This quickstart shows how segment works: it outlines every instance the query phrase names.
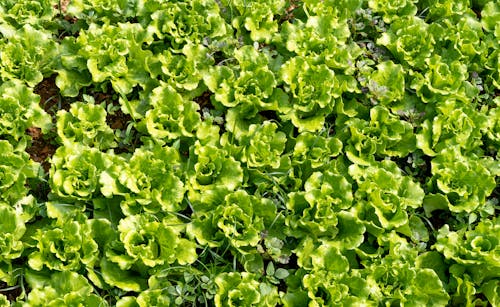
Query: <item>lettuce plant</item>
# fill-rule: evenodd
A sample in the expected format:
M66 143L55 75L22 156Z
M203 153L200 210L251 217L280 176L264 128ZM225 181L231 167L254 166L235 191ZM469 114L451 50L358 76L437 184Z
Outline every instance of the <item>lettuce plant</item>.
M479 282L486 281L492 278L498 277L498 266L500 254L499 244L498 244L500 228L500 223L496 217L492 219L485 219L479 223L472 229L461 228L456 231L450 230L447 224L439 230L436 243L434 247L443 254L446 259L451 259L457 263L467 267L467 272L473 276L475 281Z
M354 164L349 167L349 175L356 181L358 188L354 194L354 198L356 202L356 210L359 218L366 221L368 230L372 229L375 231L385 231L403 226L408 223L408 215L412 208L415 209L421 207L425 195L423 189L409 177L403 175L401 171L395 163L388 160L384 160L373 165L364 167Z
M248 131L243 135L238 138L237 144L231 144L230 140L231 136L228 134L223 135L220 142L225 146L229 147L231 152L241 152L240 160L245 163L248 167L253 168L265 167L278 168L281 160L280 156L283 152L285 148L286 138L285 134L281 131L277 131L278 127L274 122L266 121L260 125L252 124L248 127ZM237 157L240 155L236 154L234 155Z
M188 197L193 202L201 202L207 204L211 204L215 202L220 201L224 198L227 193L236 190L243 182L243 171L241 167L241 163L235 160L232 156L228 156L226 151L212 145L207 145L203 146L197 141L191 148L192 155L193 159L189 161L190 168L186 170L187 172L189 186L188 189Z
M484 132L488 140L485 142L490 144L494 147L500 145L500 110L498 107L500 104L500 98L496 98L496 107L490 109L487 114L487 120L486 122L488 127L491 127Z
M349 26L349 20L360 7L361 5L360 1L337 1L334 6L332 2L323 2L317 3L313 1L302 1L301 5L295 6L294 14L296 12L299 17L283 23L280 33L281 42L287 50L302 57L307 57L311 56L319 64L324 63L330 68L343 72L349 76L355 72L354 64L359 56L363 53L361 48L354 42L349 39L352 32ZM345 84L339 83L337 87L342 88L348 84L347 88L351 91L357 90L356 80L351 78L345 78L350 81ZM308 15L307 22L301 18L304 13ZM347 77L340 74L336 77L340 79Z
M147 59L152 56L151 51L142 49L142 44L147 42L152 38L139 24L121 23L117 25L103 25L91 24L87 30L81 32L77 39L65 39L65 48L77 52L61 60L62 66L60 70L68 70L70 73L58 75L57 83L63 92L72 96L77 94L78 89L73 86L68 78L80 71L89 71L94 83L110 82L114 90L123 95L129 94L136 85L146 86L151 74L141 68L146 67ZM87 85L83 81L81 85Z
M127 1L121 0L117 1L103 0L76 0L68 3L67 8L67 13L79 19L87 21L98 21L105 23L111 23L119 21L123 21L128 17L133 17L137 15L137 12L140 7L139 1Z
M324 172L314 172L307 180L304 184L304 189L305 193L304 198L312 205L319 205L322 201L325 205L330 204L332 209L337 211L341 209L348 209L352 203L352 187L350 182L338 172L333 170L328 170Z
M190 91L199 92L203 87L199 86L203 77L208 71L214 61L212 57L208 56L211 50L203 45L196 45L192 43L188 43L182 49L182 53L173 53L169 50L165 50L157 56L156 62L153 58L149 64L150 70L156 73L155 69L158 70L158 74L163 77L162 79L173 87L181 91ZM155 67L159 65L159 69Z
M426 14L428 19L433 20L437 20L447 18L459 17L460 18L472 12L469 11L471 10L469 2L465 0L454 1L450 0L425 0L418 4L423 7L427 7L428 11Z
M169 85L165 83L161 83L159 87L155 88L150 98L152 109L148 110L145 115L145 122L147 131L153 138L170 142L181 137L192 137L196 129L200 122L199 105L192 101L188 101L173 88Z
M253 248L255 248L261 239L261 234L272 226L276 213L276 206L271 200L250 195L243 190L237 190L226 195L222 203L217 206L212 210L199 210L196 215L197 219L188 226L189 231L194 238L201 244L210 244L217 239L226 241L235 249L246 254Z
M457 23L454 23L448 19L443 20L440 24L435 24L437 28L441 28L439 31L440 35L439 36L440 40L439 44L443 51L442 50L443 57L459 59L475 70L482 70L481 64L482 60L478 56L483 53L486 46L482 29L481 23L471 16L467 15L463 15Z
M424 66L426 59L430 57L434 50L435 39L429 29L429 25L425 21L418 17L414 16L408 16L408 17L398 19L391 23L388 31L380 36L376 43L387 47L398 60L408 65L417 69Z
M500 252L498 248L498 243L499 223L497 218L485 219L469 229L463 227L455 231L451 230L447 224L439 230L436 243L433 247L441 253L448 260L453 262L450 268L450 286L454 288L452 300L457 303L467 303L472 304L475 299L474 294L478 292L482 293L492 305L500 299L498 288L498 260L500 256Z
M417 73L410 86L416 90L418 96L425 102L434 102L442 100L442 97L453 98L463 101L466 101L477 94L478 90L468 82L466 81L468 77L467 71L467 67L459 61L454 61L448 64L439 56L436 55L428 59L427 63L429 68L424 75Z
M418 2L414 0L396 1L390 1L384 2L377 0L369 0L368 3L369 6L374 12L383 14L383 22L390 23L395 20L409 16L414 16L417 11L417 7L414 3Z
M346 274L350 269L348 260L332 242L322 242L318 245L314 244L311 239L305 239L297 249L298 262L299 266L307 270L301 280L302 285L307 295L310 305L315 306L329 305L336 306L340 306L346 302L352 304L366 302L366 291L361 291L359 283L354 288L350 294L349 283L345 281Z
M112 181L116 185L114 189L110 190L110 193L116 195L123 195L125 198L121 204L122 211L127 215L134 215L144 211L152 213L165 212L175 212L181 210L184 206L180 204L184 196L185 190L184 184L179 177L180 165L180 159L178 151L174 148L168 146L164 147L157 145L146 145L136 150L128 161L121 161L120 167L114 170L110 170L109 175Z
M307 8L316 13L309 15L306 21L297 19L292 22L288 21L282 25L281 36L281 40L288 51L293 52L302 57L321 55L327 56L335 54L337 49L341 50L346 47L346 43L351 34L348 23L347 17L341 13L341 10L335 8L331 5L323 5L316 3L311 3ZM355 52L351 54L353 58L357 57ZM349 65L349 62L342 65ZM338 8L342 8L339 4Z
M47 133L52 125L50 116L39 106L39 96L33 93L31 89L18 80L14 79L0 84L0 137L4 138L20 145L26 143L27 136L25 130L31 127L37 127L41 128L43 133Z
M49 183L55 196L68 200L81 200L83 201L92 199L96 194L100 192L100 186L99 179L102 172L106 169L110 162L103 153L94 148L87 147L79 144L72 144L59 147L52 158L52 166L50 170L50 179Z
M409 243L392 232L379 242L386 241L389 250L388 255L380 259L376 259L362 272L370 289L370 295L375 301L386 304L397 303L411 306L420 304L438 306L446 306L449 300L449 296L445 291L443 283L434 269L422 267L414 264L418 258L417 250L411 248Z
M29 155L23 151L15 150L11 144L4 140L0 140L0 202L2 201L13 204L22 199L28 194L27 179L37 177L39 170L39 164L29 159Z
M51 72L54 67L56 55L58 54L58 46L52 38L52 34L49 32L35 29L31 25L27 24L20 29L12 33L2 33L2 38L0 41L0 50L3 50L0 54L0 76L3 81L8 81L14 79L22 80L32 87L41 82L44 76Z
M371 74L368 78L367 86L374 98L382 104L387 105L395 101L401 100L404 95L405 86L404 73L403 69L401 65L395 64L391 61L381 62Z
M243 305L248 306L275 306L279 301L279 295L276 287L264 282L259 282L256 274L245 272L232 272L228 273L221 273L214 279L217 286L217 292L214 298L215 304L218 306L239 306Z
M481 12L481 23L484 29L489 32L493 32L497 38L500 37L500 27L496 21L497 19L500 15L500 7L498 3L494 2L489 2L484 5L484 6Z
M306 131L314 132L320 130L323 126L327 115L332 111L335 104L335 98L339 97L341 93L336 85L336 81L334 72L324 64L318 65L313 64L309 58L295 57L283 64L280 72L280 76L284 83L285 91L290 94L290 101L286 106L280 107L279 111L284 119L289 119L299 130L299 132Z
M230 244L238 248L248 246L255 246L260 239L260 233L265 230L264 219L269 220L275 213L275 208L273 203L266 199L259 199L249 196L245 191L237 191L230 194L225 197L225 205L217 207L214 213L214 219L217 223L218 228L224 233L225 237L229 239ZM269 216L260 216L264 214Z
M53 17L55 12L53 0L44 0L40 1L26 0L16 1L10 0L6 0L3 4L0 15L2 19L17 28L21 27L25 24L29 24L35 27L39 27L44 25L44 23L48 23Z
M494 88L499 89L500 87L499 77L500 75L500 53L498 50L494 50L496 51L492 52L488 59L488 60L485 64L485 68L487 69L488 73L486 79L491 83Z
M355 305L360 304L375 305L383 300L377 287L380 283L376 284L370 279L373 275L367 272L371 267L366 269L358 268L357 260L353 259L353 255L342 251L343 246L336 241L326 239L316 243L311 238L306 238L301 243L296 250L298 258L298 263L304 272L300 274L302 290L307 294L307 301L314 306L330 305L335 306L341 306L347 303ZM389 283L387 292L391 292L391 286Z
M24 245L22 238L26 230L24 222L19 214L10 206L6 203L0 201L0 222L1 230L0 235L2 239L0 245L0 254L1 258L0 265L0 280L10 285L16 282L16 278L13 272L13 267L12 260L19 258L24 250Z
M460 102L453 100L448 100L439 104L436 108L439 113L433 118L427 119L422 123L420 132L416 135L417 145L426 155L433 156L437 153L445 149L452 147L457 146L468 152L473 152L478 150L482 144L483 133L485 126L488 125L488 117L475 110L472 106L465 106L462 108L455 108Z
M175 263L183 265L193 263L197 258L195 243L184 238L180 237L180 232L174 227L169 225L172 221L166 220L162 222L157 220L153 215L147 214L129 216L121 220L118 226L120 241L126 252L126 257L121 257L125 265L129 267L134 263L137 262L149 267L168 265Z
M63 39L60 45L60 60L57 66L57 71L56 84L62 95L72 97L77 97L81 89L86 86L90 86L92 83L92 76L87 67L87 59L79 55L81 47L74 37L68 36Z
M344 177L332 170L328 170L322 173L316 171L308 178L304 185L304 191L294 192L289 193L286 205L291 214L285 218L285 222L290 229L290 236L299 237L308 236L313 232L315 237L334 237L339 231L337 213L345 209L349 209L353 201L352 188L351 183L347 181Z
M114 137L113 130L107 125L106 120L107 113L105 109L102 105L97 105L91 101L87 102L77 102L72 104L69 111L61 110L57 112L57 132L60 139L63 144L70 143L78 143L102 149L109 149L117 146Z
M234 58L239 64L240 70L234 70L226 66L217 66L208 71L204 77L205 83L210 90L215 93L214 97L222 106L230 108L238 106L247 109L253 108L259 110L276 110L278 102L279 96L275 95L281 92L276 89L277 82L275 74L269 67L270 61L266 54L258 51L252 46L244 46L234 51Z
M265 68L261 68L255 71L243 71L234 83L235 89L234 94L234 104L248 104L260 107L264 109L267 106L273 104L268 102L274 90L276 83L274 75L267 67Z
M302 132L296 137L292 157L292 161L302 167L306 168L310 167L312 169L321 169L330 162L330 160L340 154L343 144L338 138L332 137L326 137L322 135L315 134L308 132Z
M367 165L375 161L375 156L385 156L404 157L416 149L416 138L414 134L412 125L406 121L400 120L386 108L382 106L375 106L370 111L370 121L366 121L358 117L349 119L341 124L344 128L338 133L338 138L344 142L344 149L347 157L353 162L360 165Z
M32 289L27 297L26 302L29 306L35 306L39 307L46 306L67 306L71 305L82 306L108 306L108 303L102 297L97 294L89 281L83 276L75 272L67 271L52 274L48 276L44 274L39 274L35 272L29 272L26 277L28 283Z
M335 13L342 17L350 17L355 14L357 9L361 9L362 5L364 4L362 0L353 0L355 1L347 0L342 0L338 1L328 0L321 3L318 3L313 0L304 0L303 2L306 10L311 13L318 15Z
M369 300L367 297L368 291L364 288L360 288L364 285L361 278L353 279L350 280L323 270L319 270L317 271L313 271L303 277L302 282L306 291L309 305L316 306L322 306L326 305L333 306L341 306L348 304L353 306L358 305L365 305L370 306L370 304L374 305L373 301ZM334 254L330 254L329 257L333 257Z
M57 220L47 225L33 230L34 234L30 237L34 242L34 249L29 255L28 263L31 269L39 271L45 268L57 271L77 271L84 267L92 268L98 259L99 255L98 246L90 234L91 230L90 226L85 216L79 212L71 213L71 205L62 203L49 203L47 206L48 216Z
M141 15L142 23L150 28L156 36L162 39L167 38L172 48L176 50L181 49L183 45L190 43L201 44L204 39L217 40L224 40L231 31L229 26L221 16L219 7L216 0L190 0L181 2L171 2L151 1L152 3L146 6Z
M277 33L279 28L278 20L276 20L276 15L285 9L285 1L281 0L271 2L263 1L263 0L248 2L243 0L231 1L224 0L220 2L231 9L232 16L230 16L233 27L243 34L245 30L249 32L249 35L252 41L263 42L269 43Z
M472 155L464 156L459 148L454 146L445 149L432 160L432 168L433 180L436 184L439 190L446 194L450 201L449 208L452 212L465 212L470 213L483 207L487 198L496 187L495 177L498 176L499 170L494 161L488 158L482 158Z
M302 284L312 305L320 306L324 305L341 306L346 303L371 305L396 303L408 305L429 304L437 306L445 306L450 298L443 288L443 283L433 269L411 264L418 262L418 254L405 239L404 240L393 232L379 239L379 245L387 245L388 251L387 257L364 260L364 266L358 269L350 266L356 261L344 256L334 242L322 242L318 245L313 243L311 239L306 239L299 247L297 251L299 265L308 270L303 274Z

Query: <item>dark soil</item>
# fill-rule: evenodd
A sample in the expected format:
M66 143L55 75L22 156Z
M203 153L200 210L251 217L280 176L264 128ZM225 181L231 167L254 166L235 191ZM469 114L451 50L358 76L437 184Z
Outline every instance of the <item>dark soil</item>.
M108 114L106 118L106 121L109 126L114 130L118 129L122 129L121 130L126 128L128 123L133 120L129 114L124 114L121 110L117 110L112 114Z
M25 150L30 154L30 156L33 161L41 163L44 170L48 172L50 168L49 158L53 156L57 148L57 146L49 139L44 137L42 133L40 128L32 127L27 129L26 133L32 137L32 145Z
M210 99L211 95L211 93L210 91L206 91L199 96L193 99L200 107L200 112L202 112L203 108L213 109L214 108L212 104Z
M83 101L83 89L77 97L71 98L61 96L60 91L55 82L56 74L44 79L35 87L34 92L40 96L40 105L52 118L54 125L57 119L56 115L59 110L69 110L72 102L77 101ZM56 135L55 130L45 136L38 127L31 127L25 132L32 137L32 143L25 151L29 153L32 160L41 163L44 170L48 172L50 168L50 159L53 155L58 147L55 137ZM129 114L125 114L119 109L112 114L108 113L106 120L108 125L114 130L119 129L121 130L126 129L127 125L132 119ZM97 91L93 88L86 88L85 92L93 97L96 104L104 103L108 104L119 105L113 90L108 93L104 93Z
M41 97L40 102L40 106L49 114L53 117L53 122L55 122L55 116L58 110L62 109L69 110L70 104L68 100L61 97L59 89L55 82L56 76L55 74L42 80L35 88L33 93L37 94Z
M70 102L62 98L59 92L59 88L56 86L55 81L56 75L53 75L42 80L35 88L34 93L40 95L40 105L52 118L54 124L56 121L56 114L59 109L64 109L69 110ZM53 136L51 137L42 133L40 128L35 127L31 127L26 130L26 133L32 137L32 143L25 151L29 153L32 160L41 163L43 168L47 173L50 168L49 160L55 152L58 146Z
M22 288L19 286L10 287L4 282L0 282L0 294L2 294L6 296L8 301L12 302L16 301L17 297L19 297L20 296L22 292Z

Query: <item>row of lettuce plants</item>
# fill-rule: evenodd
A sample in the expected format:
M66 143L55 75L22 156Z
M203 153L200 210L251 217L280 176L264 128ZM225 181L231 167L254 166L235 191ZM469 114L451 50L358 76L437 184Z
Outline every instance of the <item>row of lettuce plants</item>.
M116 0L2 0L0 14L0 306L366 306L500 306L499 148L500 144L500 3L496 0L301 0ZM55 151L44 162L33 158L33 128ZM48 99L39 91L52 79L55 94Z

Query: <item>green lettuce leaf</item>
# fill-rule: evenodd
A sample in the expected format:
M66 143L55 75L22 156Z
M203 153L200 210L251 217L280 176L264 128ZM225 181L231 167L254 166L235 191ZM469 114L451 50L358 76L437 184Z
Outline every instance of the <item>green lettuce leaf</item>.
M117 187L112 193L118 195L122 195L126 198L121 204L122 211L126 215L134 215L145 211L150 213L167 212L176 212L183 209L185 205L181 204L186 189L179 176L181 169L179 152L174 148L167 146L163 147L156 144L146 144L140 148L136 149L128 161L124 161L125 165L115 170L110 173L110 179L116 182Z
M292 163L302 165L307 168L309 164L312 169L321 169L330 162L330 160L340 154L342 147L342 142L338 139L334 137L326 137L322 135L314 134L308 132L300 133L295 140L295 144L292 156Z
M342 6L357 6L358 1L350 1L347 3L318 3L314 2L306 3L305 6L308 11L315 12L314 14L309 13L306 19L298 18L294 19L293 22L287 21L283 23L280 33L282 42L288 51L295 53L301 57L323 55L326 57L334 56L338 52L342 52L346 45L348 40L352 33L349 27L348 17L356 10L350 11ZM356 58L359 54L359 48L354 48L352 53L349 57Z
M2 14L2 19L8 22L15 27L19 28L26 24L29 24L34 27L40 28L51 20L55 14L56 11L53 6L54 0L40 0L42 1L24 0L17 1L11 0L7 0L3 3Z
M35 243L35 250L30 253L28 261L29 266L36 271L40 271L45 267L51 270L64 271L77 271L84 267L92 268L99 258L98 246L92 237L88 236L91 230L91 228L86 217L77 210L73 205L62 203L47 203L47 211L49 216L58 220L35 230L31 238Z
M68 14L75 17L80 20L88 22L100 20L104 23L115 23L119 21L125 21L127 17L135 17L141 6L139 1L135 0L131 1L123 0L114 1L108 0L75 0L70 2L69 2L66 8Z
M35 29L31 25L27 24L11 35L7 35L8 40L4 37L0 41L0 48L2 51L0 54L0 76L3 81L14 79L22 80L32 87L41 82L44 76L52 72L55 64L56 55L58 54L58 46L53 39L50 32Z
M471 276L473 276L475 282L479 283L483 281L487 281L492 278L499 278L499 268L500 250L498 242L499 241L500 225L498 218L484 219L477 224L474 228L470 229L463 227L455 231L450 230L448 225L443 226L439 231L437 237L437 241L433 248L443 254L446 259L450 259L464 266Z
M370 120L368 121L355 117L342 122L343 118L339 118L337 124L344 126L336 136L344 143L344 149L348 158L353 162L360 165L368 165L374 163L375 156L382 157L386 156L405 157L416 149L416 139L413 130L413 126L408 122L400 119L389 111L386 107L380 106L376 106L370 109Z
M495 120L479 112L472 106L466 105L462 107L458 107L461 103L452 99L437 104L436 109L438 113L434 118L427 119L422 123L420 132L416 134L417 146L427 155L434 156L441 151L451 147L458 147L467 152L476 152L483 143L483 131L487 130L489 120Z
M62 95L72 97L78 97L81 88L92 84L92 74L88 71L85 57L79 55L80 45L74 37L70 36L63 39L60 45L60 60L56 69L57 75L55 83L60 90Z
M19 143L20 145L27 141L26 129L33 127L41 128L42 133L47 133L52 126L51 119L49 115L40 107L39 103L40 97L32 92L32 90L16 78L0 84L0 135L2 139L6 139L12 142L12 144Z
M400 61L414 68L424 67L426 59L429 58L434 51L434 46L435 40L432 34L429 30L429 25L421 18L414 16L403 17L392 22L387 32L383 33L376 43L387 47L392 54Z
M151 136L156 139L171 142L181 137L192 137L200 122L199 105L192 101L188 101L173 88L169 85L162 82L159 87L155 88L150 98L152 109L146 112L145 121L146 129Z
M224 150L214 146L208 145L203 146L197 141L191 148L190 159L188 163L189 167L186 174L189 183L188 196L191 202L204 203L205 205L212 204L223 199L227 193L235 190L243 183L243 171L241 167L241 163L237 161Z
M374 228L383 231L402 226L408 223L408 213L411 212L411 208L417 208L421 207L425 195L423 189L408 176L404 176L394 161L385 160L372 166L364 167L354 164L349 167L349 174L356 182L358 186L353 198L357 201L356 210L359 218L366 221L368 231L374 231Z
M275 17L285 9L285 1L281 0L270 2L260 0L249 3L243 0L230 1L224 0L222 3L236 13L237 11L237 15L232 17L231 23L233 27L237 29L239 33L244 34L245 30L250 32L250 37L252 41L263 42L269 43L277 33L279 28L279 20Z
M4 140L0 140L0 201L4 201L12 205L21 200L28 194L29 188L26 186L28 178L36 178L40 169L40 165L32 160L26 152L15 150L11 144Z
M454 98L462 101L466 101L478 94L478 89L470 84L467 80L468 76L466 65L458 61L454 61L447 64L441 56L435 55L426 59L429 69L423 74L415 73L410 87L416 90L418 96L425 102L436 102L441 101L445 96L447 99Z
M277 131L278 127L274 122L266 121L260 125L252 124L248 127L248 131L243 135L238 138L237 145L226 144L230 146L233 145L236 152L241 151L241 161L245 163L248 167L253 168L265 167L278 168L280 164L280 157L285 148L286 136L283 132ZM221 142L224 146L230 137L227 135L223 135Z
M26 230L25 224L20 215L18 215L14 209L6 203L0 202L0 230L1 228L0 237L2 238L0 242L0 280L10 285L16 282L16 278L13 269L12 261L20 257L24 249L23 241L21 240Z
M129 216L120 220L118 227L120 235L120 240L123 245L127 255L128 255L133 263L139 261L143 264L149 267L161 266L168 264L178 263L182 265L191 264L198 258L195 250L196 244L192 242L180 237L180 233L173 227L167 226L170 221L166 220L163 223L156 220L154 216L147 214Z
M217 293L215 294L214 301L217 306L274 306L280 302L278 292L276 287L269 284L257 281L258 275L246 272L241 273L237 272L232 272L228 273L221 273L214 279L217 286Z
M403 98L405 86L404 73L402 66L398 64L394 64L391 60L377 64L376 68L369 77L368 86L371 93L377 101L384 105L388 105L392 102L397 101Z
M342 93L336 85L336 81L334 71L327 66L323 64L318 65L314 64L312 58L296 56L292 58L283 64L280 73L281 79L284 83L285 92L290 94L290 100L288 104L280 107L278 111L282 114L282 119L289 119L298 128L299 132L306 131L314 132L320 130L323 126L326 116L333 110L335 103L335 99L339 97Z
M397 0L387 1L369 0L368 5L374 12L382 14L384 22L389 23L400 18L407 16L413 16L417 13L417 8L415 4L418 1L414 0L409 0L401 1Z
M485 205L486 199L493 191L496 185L495 179L498 174L498 167L494 167L495 163L491 158L480 158L472 154L464 156L460 148L453 146L445 149L432 160L431 165L432 179L436 184L438 189L446 195L449 201L449 210L453 212L465 212L470 213L481 209Z
M201 92L203 88L200 83L204 75L208 73L209 69L215 63L212 57L208 56L211 50L203 45L197 45L192 43L188 43L182 49L182 54L173 53L171 50L165 50L161 53L157 55L157 60L152 59L149 65L151 70L161 76L163 80L180 91L190 91ZM155 67L159 64L159 68Z
M94 104L91 102L78 102L71 104L70 111L60 110L57 114L57 122L56 126L58 135L63 144L68 142L73 143L79 143L87 146L91 146L103 150L118 146L114 139L114 131L107 125L106 120L107 112L103 106Z
M96 83L101 83L106 81L110 81L113 88L116 92L122 95L129 94L135 86L140 85L145 88L151 77L150 73L143 69L147 64L147 59L153 55L151 51L142 49L142 44L148 41L150 34L142 28L139 24L124 23L120 23L116 25L107 25L99 26L95 24L91 24L87 30L81 31L76 41L78 47L77 58L67 63L72 65L75 61L80 62L82 58L86 63L87 68L92 76L92 81Z
M315 172L308 178L304 184L304 192L293 192L289 194L289 201L286 206L295 213L286 218L287 223L294 231L293 236L308 236L308 232L314 234L314 237L318 236L335 236L338 232L338 218L337 213L342 210L350 208L353 200L352 188L351 183L347 181L344 177L336 172L328 171L323 172ZM298 232L299 228L303 231Z
M427 0L423 1L419 1L419 5L422 8L428 8L427 17L430 21L440 20L447 18L451 19L454 18L462 18L463 16L471 13L471 6L469 1L465 0L460 0L456 1L450 0Z
M29 306L35 306L39 307L46 306L108 306L107 301L97 294L92 286L85 277L75 272L66 271L54 273L48 276L41 276L28 271L26 277L31 289L26 301Z
M178 50L182 49L183 45L190 43L199 44L205 40L224 41L231 32L230 27L221 16L219 7L216 1L196 0L191 0L184 2L162 2L152 1L153 3L144 6L144 10L141 11L140 18L141 23L161 39L167 39L173 49Z
M68 200L91 200L99 191L99 177L110 161L106 159L105 154L94 148L87 147L76 143L74 144L69 144L59 147L51 160L50 178L49 183L54 194L58 197Z
M488 2L483 8L481 12L481 23L484 29L489 32L494 32L496 37L500 37L500 27L497 21L500 16L500 5L494 1L492 2Z

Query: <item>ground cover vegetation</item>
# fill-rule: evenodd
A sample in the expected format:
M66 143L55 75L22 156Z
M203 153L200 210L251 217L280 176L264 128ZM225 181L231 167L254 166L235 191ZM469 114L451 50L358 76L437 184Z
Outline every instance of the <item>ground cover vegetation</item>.
M479 0L290 0L63 0L2 0L0 10L0 306L496 306L500 306L499 148L500 144L500 2Z

